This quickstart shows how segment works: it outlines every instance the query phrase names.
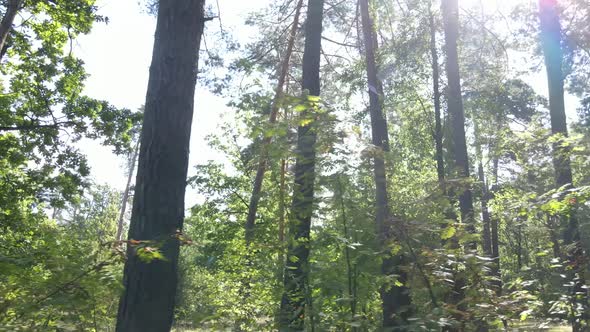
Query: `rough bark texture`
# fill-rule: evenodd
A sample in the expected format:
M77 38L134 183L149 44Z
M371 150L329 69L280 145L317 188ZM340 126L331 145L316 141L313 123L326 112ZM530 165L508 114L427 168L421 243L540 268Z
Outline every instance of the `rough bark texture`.
M316 139L316 124L313 122L298 126L297 153L295 168L295 174L293 199L291 209L289 231L290 235L284 274L284 291L281 302L279 322L280 331L302 331L304 327L305 308L308 296L306 289L308 272L309 272L308 261L310 249L309 239L313 206L315 174ZM320 64L323 9L324 0L308 0L307 17L305 28L305 46L304 44L302 90L308 92L310 96L320 96ZM302 116L311 117L313 110L306 110Z
M204 24L204 0L160 0L152 61L147 92L134 199L129 235L129 239L159 241L162 245L160 250L165 257L148 263L138 258L132 245L128 249L128 259L125 265L124 282L125 290L120 300L116 330L120 332L141 331L168 332L172 327L177 281L177 267L179 243L174 236L182 228L184 216L184 200L188 162L190 136L193 111L199 46Z
M384 154L389 151L389 142L386 117L383 112L383 91L382 84L377 75L377 68L375 56L377 45L374 36L374 27L369 11L369 0L361 0L360 5L367 75L369 98L369 111L371 120L372 142L380 151L376 152L373 161L376 190L375 196L376 206L375 216L379 241L385 254L382 264L382 274L387 275L396 275L398 280L404 286L397 286L392 284L384 285L381 291L381 295L383 315L383 325L385 329L399 328L407 324L407 319L411 312L411 301L409 289L405 286L407 279L407 273L400 267L404 262L404 257L400 255L393 256L387 253L391 252L389 248L390 242L395 238L394 234L399 234L402 226L400 220L394 217L389 210L385 161Z
M541 43L544 56L547 75L549 96L549 104L552 134L559 135L563 138L568 136L567 123L564 99L564 78L562 69L563 53L561 46L561 28L558 9L556 0L539 0L539 11L541 34ZM572 291L572 307L581 307L583 317L570 317L574 332L586 330L588 317L588 296L587 291L584 287L585 282L584 277L585 267L583 263L585 259L584 249L579 242L580 238L579 229L576 216L573 212L569 218L565 217L562 219L567 220L563 234L564 244L573 248L566 253L562 253L568 261L569 269L568 276L574 284ZM561 145L561 138L553 146L553 162L557 187L573 187L573 181L568 148Z
M23 0L8 0L6 11L0 23L0 60L6 52L5 48L7 40L13 25L16 16L22 4Z
M458 22L458 0L442 0L442 10L445 36L446 62L446 68L448 85L447 90L447 102L452 132L453 156L454 161L453 174L455 174L462 180L469 180L470 175L465 133L465 119L461 91L461 86L459 69L457 44L459 23ZM461 221L466 224L466 229L473 234L475 230L473 223L473 202L471 189L462 186L457 193L461 215ZM477 243L473 242L468 245L470 249L475 250Z
M268 149L272 140L272 136L265 136L262 145L261 154L256 174L250 199L248 213L245 228L245 236L246 244L249 245L252 241L257 210L265 172L266 172L266 167L268 155ZM269 120L270 125L276 123L277 116L283 96L283 92L285 83L289 69L291 56L299 23L299 19L302 6L304 0L299 0L297 4L295 13L284 58L279 69L277 87L274 98L272 102Z
M131 184L133 177L134 172L139 148L140 140L138 139L135 146L133 151L132 151L130 163L128 176L125 189L123 195L121 208L119 216L116 237L116 241L121 241L123 232L124 220L127 204L129 197Z

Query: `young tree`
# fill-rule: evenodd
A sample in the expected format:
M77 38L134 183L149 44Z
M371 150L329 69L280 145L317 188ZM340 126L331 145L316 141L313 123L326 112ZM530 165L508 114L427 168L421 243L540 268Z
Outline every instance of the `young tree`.
M117 331L169 331L173 320L177 278L177 263L179 251L178 233L182 230L184 215L184 200L188 162L189 144L193 111L199 46L206 19L204 15L204 0L160 0L158 10L158 15L141 139L138 169L129 236L130 241L154 241L159 243L164 259L158 259L148 263L138 256L133 246L129 245L123 280L125 289L120 301L117 322Z
M385 155L389 150L389 143L387 122L383 109L383 91L382 84L377 75L378 71L375 54L378 49L373 22L370 15L369 0L360 0L360 6L364 44L369 100L369 110L371 121L372 143L379 150L374 153L373 161L375 188L375 218L380 245L385 253L381 268L382 272L385 276L394 275L398 278L396 285L387 284L382 287L381 294L383 317L383 327L387 329L396 328L406 325L411 312L410 308L411 302L410 294L406 284L408 278L406 273L401 267L405 259L402 254L391 255L390 242L395 239L394 233L400 235L401 223L399 218L392 215L389 208L385 159Z
M310 232L313 210L316 152L316 136L317 124L315 123L316 111L319 106L320 86L320 64L323 11L324 0L309 0L305 28L305 40L303 60L303 71L302 86L305 109L300 116L301 120L298 128L297 151L295 170L294 190L291 211L289 232L290 236L284 274L284 290L280 306L279 329L284 330L303 330L306 303L308 299L306 289L309 268L308 261L310 250Z

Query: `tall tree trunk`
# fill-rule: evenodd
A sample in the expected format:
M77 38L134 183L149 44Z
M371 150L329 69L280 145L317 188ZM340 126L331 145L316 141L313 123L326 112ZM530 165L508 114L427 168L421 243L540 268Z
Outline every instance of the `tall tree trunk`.
M452 133L452 146L454 163L451 174L463 181L468 181L470 176L465 132L465 120L462 99L457 44L459 28L458 0L442 0L442 12L445 40L447 83L447 103ZM475 233L475 228L473 222L473 203L471 190L465 187L466 183L461 183L461 187L452 189L452 196L458 198L462 224L466 224L466 230L470 233ZM467 307L464 301L465 295L466 277L462 271L458 271L454 277L454 286L449 301L457 306L458 310L465 311ZM470 250L476 250L477 243L472 240L466 247ZM455 315L455 319L464 324L464 318L460 315Z
M129 239L157 242L161 245L159 249L165 258L147 262L139 258L133 245L128 245L128 257L125 267L123 283L125 287L119 305L116 330L121 332L138 331L170 331L173 320L176 289L179 245L176 235L182 230L184 215L184 201L192 119L193 115L199 46L204 26L204 0L160 0L152 61L146 99L134 200L129 233Z
M295 165L294 193L291 209L289 230L290 238L284 273L284 290L281 302L279 318L280 330L299 331L304 329L304 319L307 294L306 287L309 272L308 261L310 249L310 232L313 207L315 172L316 142L316 122L305 123L298 127L297 154ZM303 101L311 107L302 112L302 117L306 119L315 117L314 108L319 106L315 97L320 98L320 64L323 9L324 0L309 0L307 8L307 18L305 26L305 41L303 59L303 70L302 89L307 100Z
M433 14L431 8L432 4L429 4L429 11L430 37L430 47L432 64L433 84L433 95L435 118L435 130L434 134L435 144L435 155L437 166L437 174L440 186L444 194L446 194L445 175L443 148L443 137L441 113L441 104L440 100L441 96L440 89L439 59L436 44L436 27Z
M286 51L278 73L278 80L276 92L272 102L269 120L269 124L272 125L276 123L277 115L280 108L283 95L283 91L290 65L290 61L299 24L299 19L302 6L304 0L299 0L296 6L295 14L290 32L289 38ZM254 228L262 184L266 170L269 147L273 137L265 135L262 145L262 149L250 199L247 218L245 226L245 236L246 244L248 245L252 242Z
M573 181L568 148L562 144L564 138L568 136L567 123L564 100L564 78L562 70L563 53L561 46L561 29L557 4L557 0L539 0L539 11L541 34L541 42L544 56L547 75L549 96L549 104L552 134L562 136L553 145L553 161L556 185L560 187L573 187ZM584 247L579 243L580 237L577 219L574 212L569 218L563 217L568 220L563 235L564 244L573 248L565 254L570 270L569 277L574 284L572 292L573 307L581 306L583 317L572 317L573 331L581 331L587 327L588 313L588 295L585 286L584 274L585 268L582 263L585 256Z
M388 202L387 181L384 154L389 151L389 144L387 124L382 105L384 96L381 82L377 75L377 66L375 56L377 48L377 43L374 37L375 32L369 10L369 0L360 0L360 5L367 75L369 99L369 111L371 120L372 142L380 150L375 154L373 162L374 168L374 177L376 188L375 198L376 204L375 217L379 241L385 256L382 263L382 273L387 276L396 275L402 286L392 285L384 285L381 290L381 295L383 315L383 327L389 329L406 325L411 312L411 301L409 289L406 287L407 275L400 265L404 264L404 257L400 255L391 255L389 246L394 238L394 232L400 233L395 228L403 227L399 219L393 216L389 210Z
M461 180L468 181L470 176L469 165L465 132L465 119L462 99L457 44L459 23L458 20L458 0L442 0L442 9L445 35L446 63L446 68L448 85L447 90L447 102L452 131L454 165L453 174L456 174ZM475 232L473 221L473 204L472 193L470 189L463 187L467 184L462 184L458 194L459 205L461 214L461 221L466 224L467 230L471 233ZM476 250L476 243L471 241L468 246L471 250Z
M7 5L6 11L0 23L0 62L6 51L6 43L14 22L16 16L21 7L23 0L8 0Z
M131 184L132 181L139 149L140 139L138 139L133 150L131 154L131 158L128 172L128 176L125 189L123 195L121 208L118 220L116 239L117 241L121 241L122 237L124 222L124 218L129 197Z

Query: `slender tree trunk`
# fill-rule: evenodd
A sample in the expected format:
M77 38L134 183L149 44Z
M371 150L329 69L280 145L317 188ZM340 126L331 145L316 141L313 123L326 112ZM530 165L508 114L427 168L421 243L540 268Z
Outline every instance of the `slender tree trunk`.
M299 0L296 6L296 10L291 29L285 55L279 69L277 87L274 98L272 102L269 122L270 126L276 123L277 115L280 108L283 95L283 91L290 65L290 61L299 24L299 19L302 6L304 0ZM252 242L254 228L260 195L268 158L268 150L272 140L272 136L265 136L262 145L262 149L250 199L248 213L245 228L245 236L246 244L248 245Z
M484 173L483 165L480 159L478 166L478 170L479 180L481 183L482 187L481 208L482 212L483 234L483 250L484 254L488 257L493 257L492 250L491 229L490 231L491 224L491 220L489 211L488 206L489 194L488 187Z
M539 0L539 11L541 34L541 43L545 60L548 84L551 125L552 134L561 136L553 145L553 161L556 185L560 187L573 187L573 181L568 148L562 144L564 138L568 136L567 123L564 99L564 76L562 70L563 53L561 46L561 28L558 9L556 0ZM564 245L573 247L565 255L570 268L569 277L574 284L572 291L573 302L572 307L580 307L582 317L572 317L573 331L581 331L588 327L588 295L586 290L584 277L585 267L583 263L585 259L584 249L580 243L579 227L575 213L568 217L564 217L567 221L563 235Z
M204 25L204 0L160 0L152 61L146 99L133 208L129 233L129 239L140 241L154 241L152 246L157 246L166 259L157 259L148 263L138 257L135 246L129 245L123 283L125 287L119 305L116 330L120 332L144 331L165 332L170 331L173 320L177 279L177 269L179 250L177 235L182 229L184 217L184 201L188 163L189 145L194 105L197 70L198 52Z
M405 260L402 255L391 255L389 246L394 238L395 228L403 227L399 219L394 217L389 211L386 172L384 154L389 151L389 144L387 122L382 108L383 98L382 84L377 75L377 66L375 56L377 48L377 43L374 37L374 27L369 11L369 0L360 0L360 6L366 63L369 98L369 108L371 121L372 143L380 150L375 154L373 162L374 168L376 211L375 215L378 237L385 256L382 263L382 273L387 276L396 274L398 281L403 285L384 285L381 290L381 295L383 315L383 327L387 329L398 328L407 324L407 319L411 314L411 303L410 292L406 285L407 279L407 274L401 267Z
M458 0L442 0L442 7L443 19L445 32L446 68L448 85L447 102L452 131L454 166L453 173L457 175L461 180L468 181L470 176L469 165L465 132L465 119L462 99L457 45L459 24L458 19ZM472 193L470 189L465 187L468 184L463 184L457 193L461 215L461 221L466 224L467 230L471 233L475 232L473 221L473 204ZM476 250L476 242L471 242L467 246L472 250Z
M434 135L436 152L435 155L437 166L437 174L440 186L444 194L446 194L445 175L443 147L443 137L441 113L441 104L440 100L441 96L440 90L439 65L438 54L436 44L436 27L430 3L429 10L430 36L430 47L432 62L433 86L433 95L435 118L435 130Z
M353 283L355 278L354 273L349 245L345 245L344 252L345 250L345 258L347 270L348 291L348 295L350 303L350 307L351 321L355 321L356 309L356 296ZM335 194L339 196L339 200L341 212L343 231L343 237L349 242L350 238L346 213L346 205L344 199L344 190L340 178L337 178L338 190ZM356 331L356 327L353 326L351 330Z
M133 176L135 170L135 166L139 149L140 139L138 139L131 155L130 166L129 165L128 176L126 186L123 195L122 200L122 204L118 220L118 224L117 228L116 239L118 241L122 241L122 237L124 222L124 218L126 210L128 200L129 200L130 189Z
M493 216L490 220L491 242L491 252L493 260L492 269L492 274L495 278L496 293L500 296L502 292L502 285L500 263L499 240L499 221L497 216ZM493 172L494 184L492 190L498 187L498 166L499 162L498 158L493 158Z
M0 23L0 62L6 51L6 43L14 22L16 16L21 7L23 0L8 0L7 5L6 11Z
M291 209L289 230L290 238L284 273L284 291L281 302L279 318L280 331L300 331L304 329L305 306L307 301L308 260L310 249L310 232L313 209L315 174L316 139L316 123L312 121L298 126L297 153L295 168L294 193ZM303 76L302 90L307 98L306 102L311 107L301 113L304 118L314 118L314 108L319 106L313 97L320 97L320 65L323 10L324 0L309 0L307 8L307 18L305 26L305 41L303 59Z

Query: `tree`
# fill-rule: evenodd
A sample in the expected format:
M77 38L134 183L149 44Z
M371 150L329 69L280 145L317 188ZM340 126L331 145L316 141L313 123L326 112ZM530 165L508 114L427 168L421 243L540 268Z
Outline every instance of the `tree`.
M540 35L547 76L549 96L549 106L551 125L551 133L557 137L553 145L553 163L555 175L555 182L557 187L565 189L574 187L570 160L569 149L563 140L568 136L567 122L564 99L564 77L562 69L563 56L561 42L561 28L556 0L539 0ZM577 218L574 211L571 216L563 216L567 221L563 235L564 244L572 249L566 249L565 257L571 269L569 277L573 284L572 291L572 311L570 319L574 331L583 331L588 323L588 297L584 277L585 265L580 263L585 255L584 249L580 244L580 233Z
M281 302L279 324L280 330L303 330L306 304L309 298L307 291L308 261L310 250L310 232L313 210L316 152L316 135L317 125L314 121L320 100L320 64L323 9L324 0L309 0L305 28L305 40L303 60L303 74L302 83L304 110L300 116L300 124L298 128L297 151L295 170L294 190L291 211L289 232L290 238L286 258L284 277L284 290Z
M447 92L447 103L452 131L452 145L454 166L450 169L463 181L469 181L470 173L465 131L465 120L461 89L461 84L458 57L457 42L459 30L459 9L457 0L442 0L442 6L445 40L447 81L448 81ZM467 187L468 183L462 183L457 194L461 215L461 221L466 224L467 229L470 233L474 233L473 206L473 200L471 190ZM476 243L472 241L469 245L470 249L475 249Z
M129 235L130 241L158 241L163 259L147 262L141 259L135 247L129 246L123 281L125 289L120 301L117 322L117 331L169 331L173 320L177 278L177 263L179 251L178 237L182 229L184 216L184 199L188 162L189 144L193 111L199 46L206 19L204 15L204 0L163 0L159 2L158 15L141 139L136 185Z
M404 257L400 254L392 255L390 245L395 238L394 234L401 236L401 230L403 226L400 219L392 215L389 209L385 157L389 150L389 143L387 122L382 105L384 96L382 84L377 75L378 71L375 56L377 48L377 42L375 38L375 30L369 11L369 0L361 0L360 5L364 43L369 100L369 110L371 121L372 143L379 150L374 153L373 161L375 188L375 218L378 236L384 255L381 269L385 276L394 276L398 279L393 286L388 282L381 290L381 296L383 315L383 327L387 329L398 328L408 324L407 319L411 314L411 300L409 290L406 285L408 278L406 273L403 269Z

